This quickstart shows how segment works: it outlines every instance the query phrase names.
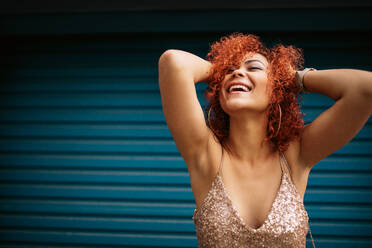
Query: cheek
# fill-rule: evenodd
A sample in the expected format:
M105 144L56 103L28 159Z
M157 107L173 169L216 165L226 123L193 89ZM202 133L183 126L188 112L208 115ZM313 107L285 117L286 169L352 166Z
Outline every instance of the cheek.
M263 85L263 84L258 87L257 86L256 97L257 97L256 99L261 102L261 103L265 105L269 103L270 101L272 89L270 85L267 84Z
M269 83L267 79L266 79L264 80L263 80L260 86L262 86L261 89L261 91L269 97L271 94L272 90L272 86L270 82Z

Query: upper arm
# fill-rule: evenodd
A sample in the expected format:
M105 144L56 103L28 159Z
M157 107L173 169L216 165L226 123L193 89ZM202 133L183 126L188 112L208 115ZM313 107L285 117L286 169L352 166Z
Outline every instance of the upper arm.
M208 62L194 55L178 50L168 50L159 58L159 84L164 115L169 129L172 134L178 149L186 162L194 159L198 152L206 146L208 137L210 131L206 124L202 108L198 100L195 85L196 81L203 80L207 75L209 66Z
M347 86L347 92L342 92L336 84L328 86L334 88L332 94L334 94L334 98L338 98L334 105L329 108L322 113L313 121L310 124L306 125L301 135L300 144L300 158L303 164L310 168L315 164L321 160L344 146L358 133L367 121L372 112L371 96L365 93L359 85L355 82L349 82L353 87ZM318 88L318 92L324 90ZM318 86L322 88L326 86Z

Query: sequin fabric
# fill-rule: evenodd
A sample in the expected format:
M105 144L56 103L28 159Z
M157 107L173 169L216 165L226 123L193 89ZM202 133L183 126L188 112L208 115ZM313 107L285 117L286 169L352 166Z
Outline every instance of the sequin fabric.
M213 182L209 191L200 208L195 210L192 218L195 225L199 247L284 247L288 248L295 247L297 248L306 247L306 236L309 229L308 222L309 218L300 196L296 188L291 179L283 169L282 161L280 164L282 173L280 186L268 215L263 224L257 229L247 226L232 203L224 186L221 173L222 161L222 157L219 170ZM280 155L281 159L287 163L283 154Z

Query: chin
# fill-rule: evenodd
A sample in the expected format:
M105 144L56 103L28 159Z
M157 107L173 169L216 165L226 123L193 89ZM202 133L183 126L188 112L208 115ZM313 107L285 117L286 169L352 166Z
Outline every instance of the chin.
M246 104L235 103L233 104L228 104L224 106L221 106L224 111L229 115L232 115L237 113L241 114L243 112L250 111L254 111L254 108L251 108L254 106L250 106Z
M241 101L237 99L236 100L227 102L221 106L225 113L229 115L229 116L238 114L242 114L244 112L251 112L260 113L265 112L268 106L268 104L263 105L259 105L255 102L256 103Z

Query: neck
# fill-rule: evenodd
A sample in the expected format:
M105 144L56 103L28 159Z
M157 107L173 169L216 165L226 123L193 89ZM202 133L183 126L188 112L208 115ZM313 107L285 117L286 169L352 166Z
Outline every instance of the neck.
M267 117L264 113L247 116L240 115L238 116L230 116L230 122L229 135L227 140L227 144L229 147L231 152L229 153L236 159L252 167L259 166L264 161L271 157L275 152L273 146L271 142L265 140L266 136Z

